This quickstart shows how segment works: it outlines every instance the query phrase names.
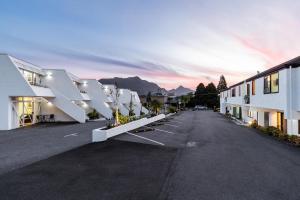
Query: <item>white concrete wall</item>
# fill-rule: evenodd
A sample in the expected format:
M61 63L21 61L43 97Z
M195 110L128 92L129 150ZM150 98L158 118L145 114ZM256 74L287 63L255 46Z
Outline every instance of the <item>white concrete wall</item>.
M67 122L76 121L67 114L58 108L54 105L52 104L48 104L46 101L41 103L41 115L47 115L54 114L55 116L55 121L60 122Z
M60 92L54 89L52 89L56 97L54 98L45 98L54 105L65 113L67 114L76 121L83 123L86 121L86 113L84 109L73 102L65 96Z
M47 76L44 80L44 84L50 88L50 89L58 91L64 95L66 97L71 100L77 101L81 101L84 100L80 92L80 91L74 83L68 74L65 70L55 69L46 69L44 70L46 74L51 74L51 76Z
M227 106L231 108L230 113L233 113L232 107L238 105L242 106L243 112L243 121L247 122L256 119L259 125L264 126L264 112L269 112L269 125L276 127L277 125L277 112L284 112L284 118L287 119L287 130L288 134L298 134L298 121L300 118L300 68L293 68L291 69L284 69L279 71L279 92L277 93L264 94L264 77L259 78L255 80L256 89L255 91L255 95L252 95L252 85L251 81L243 84L241 97L239 97L238 91L238 87L236 87L236 97L230 97L230 95L227 95L227 91L222 92L220 96L220 112L224 114ZM250 84L250 104L245 104L243 99L246 92L246 84ZM251 118L244 114L248 113L248 108L253 113L253 117Z
M0 89L1 93L0 100L1 109L0 116L0 130L9 130L18 127L17 121L18 122L15 118L13 109L10 97L21 96L36 96L30 85L25 79L17 67L12 61L13 58L7 55L2 55L1 53L0 58L0 72L1 76L0 83Z
M282 110L286 110L287 104L287 90L286 92L287 86L287 70L285 69L286 70L281 70L279 73L279 93L276 93L264 94L264 77L255 80L256 88L256 94L252 95L250 91L250 94L250 106L259 108L276 109ZM251 82L247 82L250 84L250 90L251 92L252 90L252 86Z
M105 93L101 84L96 80L82 80L87 83L82 86L89 96L91 100L88 102L86 103L90 104L88 105L94 108L103 116L108 119L110 119L113 117L112 112L112 110L107 102L107 97Z

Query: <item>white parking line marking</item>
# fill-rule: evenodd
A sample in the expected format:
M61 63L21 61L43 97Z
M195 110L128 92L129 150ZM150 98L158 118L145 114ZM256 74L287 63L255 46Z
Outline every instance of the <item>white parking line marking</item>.
M134 134L133 134L129 132L125 132L128 134L142 139L147 140L160 145L164 146L165 144L159 142L148 138L144 137Z
M180 127L178 126L171 124L165 123L164 125L175 127Z
M172 134L176 134L173 132L160 129L147 126L144 127L153 128L155 130L168 133Z
M72 133L74 134L70 134L63 136L65 137L74 136L78 136L78 133Z

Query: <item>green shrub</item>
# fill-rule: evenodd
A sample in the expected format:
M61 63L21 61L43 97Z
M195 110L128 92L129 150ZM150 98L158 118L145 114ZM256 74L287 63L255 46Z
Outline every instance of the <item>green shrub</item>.
M283 135L282 131L275 127L271 126L269 126L268 128L267 126L267 130L269 134L270 135L271 135L275 137L280 137L278 136Z
M88 118L92 120L95 119L99 119L99 113L94 109L93 111L87 114L87 116L90 117Z
M125 124L129 122L130 122L130 117L128 116L119 115L119 123L121 124Z
M289 141L294 144L298 146L300 146L300 137L295 135L291 135L290 137L289 135Z
M280 133L278 137L280 140L289 141L289 135L287 134L281 133L281 135Z
M168 107L168 112L171 113L175 113L176 111L176 107L172 106Z
M251 124L249 126L252 128L259 128L257 121L258 120L253 120Z

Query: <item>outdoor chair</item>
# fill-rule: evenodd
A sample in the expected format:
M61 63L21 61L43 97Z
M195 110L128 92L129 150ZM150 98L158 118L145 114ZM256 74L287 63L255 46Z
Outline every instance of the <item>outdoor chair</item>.
M55 115L54 114L50 114L49 117L48 122L55 122Z

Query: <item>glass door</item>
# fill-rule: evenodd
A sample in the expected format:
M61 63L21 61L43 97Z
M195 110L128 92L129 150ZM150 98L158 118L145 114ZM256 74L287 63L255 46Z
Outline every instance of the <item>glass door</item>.
M25 126L30 125L34 123L34 102L32 97L18 97L17 100L16 104L17 108L17 112L19 120L19 125L21 126Z

